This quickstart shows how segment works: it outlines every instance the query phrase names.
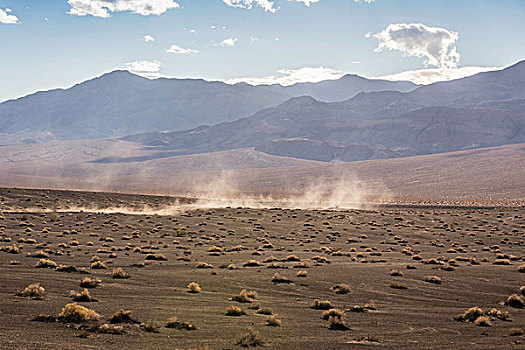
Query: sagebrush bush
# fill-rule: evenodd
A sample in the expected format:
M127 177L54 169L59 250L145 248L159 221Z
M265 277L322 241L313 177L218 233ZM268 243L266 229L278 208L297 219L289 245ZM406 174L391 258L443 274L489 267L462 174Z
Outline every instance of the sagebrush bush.
M127 279L131 277L131 276L120 267L118 267L113 269L111 277L117 279Z
M264 343L261 338L259 332L258 332L251 327L248 328L248 333L245 334L241 336L241 337L237 342L238 345L245 347L255 347L264 345Z
M351 290L349 285L347 284L337 284L336 286L332 287L336 294L346 294L350 293Z
M192 282L188 284L187 288L189 289L188 292L193 293L200 293L202 289L199 285L199 284L195 282Z
M230 305L226 310L226 316L240 316L245 315L245 312L240 308L234 305Z
M97 300L92 297L89 292L88 289L85 289L80 293L74 290L71 290L69 295L72 300L78 302L96 302Z
M322 301L318 299L315 299L313 303L313 304L309 307L313 309L324 310L328 310L332 308L332 305L330 301Z
M250 303L254 301L257 298L258 294L256 291L248 291L244 288L239 294L232 297L231 300L236 302L243 303Z
M513 294L508 297L505 303L505 305L515 308L524 308L525 306L525 301L522 297L517 294Z
M268 326L277 327L281 326L281 321L282 320L278 319L278 314L274 314L270 316L269 316L266 321Z
M102 281L100 279L96 278L94 278L86 277L82 279L80 283L80 287L85 288L95 288L100 285Z
M492 325L490 321L489 317L485 316L480 316L473 322L478 326L487 327L491 327Z
M107 267L102 261L96 260L98 261L94 261L90 266L91 269L107 269Z
M38 300L42 300L44 298L45 294L45 288L43 288L40 284L40 283L29 284L25 289L24 288L21 292L17 293L17 296L25 297L34 299Z
M322 317L322 319L327 320L331 317L341 318L344 317L344 311L343 311L339 309L333 308L323 312Z
M481 308L477 307L472 307L467 310L462 314L459 315L455 317L456 320L462 322L473 322L479 317L483 315L483 311Z
M55 268L57 267L57 263L52 260L48 259L40 259L35 266L35 268Z
M81 305L74 303L69 303L64 307L58 315L57 319L63 322L70 323L80 323L99 322L101 316L96 312Z
M134 318L133 319L132 312L133 311L120 309L115 313L113 314L109 320L110 323L115 324L120 324L124 323L131 324L140 324L140 322Z

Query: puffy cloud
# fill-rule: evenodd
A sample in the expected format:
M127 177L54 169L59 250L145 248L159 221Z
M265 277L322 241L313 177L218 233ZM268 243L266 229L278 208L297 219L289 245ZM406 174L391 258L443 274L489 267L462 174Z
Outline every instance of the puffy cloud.
M160 15L171 9L179 8L179 4L172 0L68 0L68 3L71 7L69 14L79 16L91 15L97 17L106 18L110 17L112 12L128 11L145 16L150 15Z
M166 52L170 53L179 54L183 54L181 55L187 54L191 54L200 52L197 50L190 49L186 48L183 48L177 45L172 45L171 47L166 50Z
M148 61L145 60L141 61L135 61L127 63L126 64L126 68L130 71L140 73L158 73L160 70L162 65L160 61Z
M267 12L275 13L278 8L274 8L274 2L269 0L223 0L224 3L229 6L234 7L247 9L251 9L254 5L258 6L262 8Z
M235 45L238 40L237 38L229 38L225 39L217 44L214 45L216 46L223 46L230 47Z
M143 37L143 41L148 42L154 42L155 40L156 39L152 36L150 35L146 35Z
M441 81L446 81L458 79L473 75L481 72L492 71L502 69L499 67L463 67L459 68L441 68L429 69L413 70L380 77L377 78L396 81L411 81L417 84L421 84L425 85Z
M263 85L279 84L285 86L292 85L296 83L309 82L317 82L325 80L334 80L339 78L343 75L342 72L330 68L320 67L303 67L298 69L282 69L277 71L280 75L272 75L264 77L254 78L252 77L228 79L224 81L229 84L233 84L241 82L245 82L252 85L258 85L265 84Z
M319 0L297 0L295 1L304 3L305 6L310 6L311 4L319 2Z
M455 45L459 37L458 33L443 28L435 27L429 27L423 24L417 23L409 24L390 24L387 28L372 36L380 42L375 51L379 52L385 49L392 50L397 50L408 56L412 56L420 58L425 57L425 66L431 65L440 68L454 68L458 66L460 57ZM367 33L366 37L371 37Z
M12 11L10 8L6 8L5 10L0 8L0 23L5 24L16 24L20 23L18 17L12 14L11 15Z

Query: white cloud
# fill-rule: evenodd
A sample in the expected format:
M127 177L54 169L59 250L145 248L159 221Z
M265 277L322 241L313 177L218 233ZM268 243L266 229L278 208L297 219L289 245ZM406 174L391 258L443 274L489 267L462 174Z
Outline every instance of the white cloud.
M371 3L375 1L376 0L354 0L354 2L359 2L357 3L364 2L369 4Z
M171 47L166 50L166 52L171 53L184 55L185 54L190 54L197 53L200 51L186 48L183 48L177 45L172 45Z
M257 78L258 77L234 78L225 80L226 83L233 84L241 82L245 82L252 85L258 85L265 84L263 85L279 84L285 86L292 85L296 83L307 82L317 82L325 80L334 80L339 78L343 75L342 72L330 68L320 67L305 67L297 69L282 69L277 71L280 75L273 75Z
M455 45L459 37L458 33L443 28L435 27L431 27L418 23L412 23L410 24L391 24L384 30L372 36L379 40L379 44L375 51L379 52L385 49L401 51L404 55L416 57L420 58L425 57L425 66L431 65L440 68L456 68L459 63L460 57Z
M156 39L152 36L150 35L146 35L143 37L143 41L148 42L154 42L155 40Z
M269 0L223 0L224 3L229 6L234 7L247 9L251 9L254 5L258 6L262 8L267 12L275 13L278 8L274 8L274 2Z
M304 3L305 6L310 6L311 4L319 2L319 0L297 0L295 1Z
M91 15L97 17L106 18L110 17L112 12L128 11L145 16L150 15L160 15L171 9L179 8L179 4L172 0L68 0L68 4L72 7L68 13L71 15L82 16Z
M160 61L148 61L144 60L142 61L137 61L126 63L126 69L133 72L140 73L158 73L160 70L162 65Z
M226 39L225 39L221 42L217 44L214 45L216 46L223 46L229 47L234 46L238 40L237 38L228 38Z
M12 11L10 8L6 8L5 10L0 8L0 23L5 24L16 24L20 23L18 17L12 14L11 15Z
M417 84L421 84L425 85L441 81L446 81L458 79L473 75L482 72L498 70L503 68L497 67L463 67L459 68L444 68L426 69L407 71L395 74L379 77L376 78L397 81L411 81Z

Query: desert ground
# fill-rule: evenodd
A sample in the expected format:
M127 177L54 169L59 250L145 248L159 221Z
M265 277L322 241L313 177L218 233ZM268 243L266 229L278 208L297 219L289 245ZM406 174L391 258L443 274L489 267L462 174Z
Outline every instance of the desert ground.
M201 206L196 199L114 193L0 188L0 348L5 349L236 349L257 344L269 349L520 349L524 347L525 310L525 207L504 205L480 206L401 205L397 204L369 206L362 209L309 209L222 207Z

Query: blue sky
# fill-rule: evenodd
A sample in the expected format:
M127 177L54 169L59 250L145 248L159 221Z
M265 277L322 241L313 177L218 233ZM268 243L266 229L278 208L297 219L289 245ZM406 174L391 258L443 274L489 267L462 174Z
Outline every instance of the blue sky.
M368 77L385 77L400 79L399 73L409 71L401 76L421 83L468 74L485 69L507 66L525 58L525 0L376 0L371 2L350 0L319 0L306 7L305 0L69 0L0 0L0 39L3 45L0 60L0 101L21 96L39 90L68 86L111 70L128 68L147 76L200 77L210 80L246 81L254 83L274 82L287 83L337 77L345 73L354 73Z

